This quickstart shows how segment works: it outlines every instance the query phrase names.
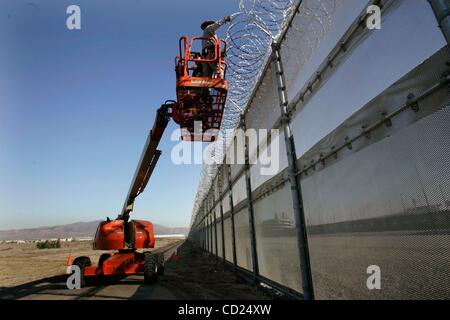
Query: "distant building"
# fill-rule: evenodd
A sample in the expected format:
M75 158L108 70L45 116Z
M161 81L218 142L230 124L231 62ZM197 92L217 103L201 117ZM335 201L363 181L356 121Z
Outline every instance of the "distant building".
M425 205L421 206L417 206L413 208L409 208L405 210L405 213L410 214L421 214L433 212L437 212L441 211L440 206L441 208L441 204L434 204L429 206Z
M186 238L186 236L182 234L172 234L168 235L155 235L155 237L156 239L161 238Z
M91 237L80 237L75 240L82 242L92 241L94 239Z

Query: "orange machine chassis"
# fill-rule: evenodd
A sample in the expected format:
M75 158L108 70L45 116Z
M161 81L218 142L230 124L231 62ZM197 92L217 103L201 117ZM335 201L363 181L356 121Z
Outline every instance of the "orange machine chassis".
M144 253L141 253L134 250L120 250L109 258L103 261L101 265L93 266L86 266L84 269L84 277L94 276L98 276L105 275L103 276L118 275L130 275L143 274L144 270L144 265L145 261L144 257Z
M126 223L124 220L110 220L99 223L95 237L93 247L96 250L117 250L113 254L107 253L102 254L97 265L94 267L88 257L79 257L67 265L75 264L82 268L83 278L98 276L108 276L117 275L121 276L141 274L145 274L146 255L152 253L146 252L138 252L137 249L147 249L154 248L155 240L154 235L153 226L150 222L137 220ZM155 266L155 270L150 270L155 275L159 266L160 270L164 261L161 261L161 256L155 256L153 262Z

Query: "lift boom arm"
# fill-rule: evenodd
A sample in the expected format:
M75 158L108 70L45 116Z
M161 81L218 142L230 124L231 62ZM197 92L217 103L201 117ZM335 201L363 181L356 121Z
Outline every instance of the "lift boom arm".
M133 209L135 200L145 189L161 154L161 151L157 149L160 141L171 117L171 109L174 104L172 101L168 101L158 109L154 125L148 137L138 165L123 208L121 213L117 219L128 221L129 214Z

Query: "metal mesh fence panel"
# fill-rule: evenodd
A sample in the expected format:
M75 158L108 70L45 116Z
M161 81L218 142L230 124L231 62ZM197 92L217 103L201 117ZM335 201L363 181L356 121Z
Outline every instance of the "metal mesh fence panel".
M322 75L322 82L313 87L311 93L296 105L296 113L291 123L296 145L297 157L301 156L353 114L408 72L428 58L434 53L445 45L445 40L436 25L436 20L428 3L424 0L417 1L393 1L383 14L383 20L382 29L375 32L364 29L359 29L361 34L357 36L353 43L349 43L346 52L333 61L333 67L328 67ZM290 94L299 94L291 90ZM340 46L334 42L332 46ZM388 69L390 72L381 72Z
M273 142L269 142L268 146L264 143L259 145L259 156L256 163L250 167L250 172L252 191L256 189L271 179L282 171L287 167L288 163L284 138L284 132L279 131L271 136ZM270 155L272 161L263 160L262 158ZM261 154L265 152L265 155Z
M215 214L215 210L213 210L212 213L212 223L211 227L212 231L211 233L212 237L212 248L211 252L216 255L217 255L216 248L216 226L214 222L215 222L214 218Z
M209 221L207 221L206 224L206 230L205 228L206 234L206 251L210 252L211 250L210 245L211 241L210 232L210 228Z
M223 198L222 203L223 210L224 214L228 213L231 210L230 205L229 192L226 192Z
M214 180L214 199L219 199L220 197L221 190L220 187L220 180L219 182L220 175L218 174Z
M385 299L438 298L450 298L449 274L450 266L450 209L449 205L450 167L448 160L450 153L450 125L450 108L446 107L432 115L375 144L370 146L324 170L302 180L307 218L311 260L317 298L337 298L360 299L381 298ZM382 290L368 290L366 285L367 275L366 270L371 264L381 267Z
M346 137L351 137L360 130L362 122L371 126L384 111L394 116L380 126L374 126L357 140L352 140L344 149L336 150L336 156L320 161L301 175L301 179L308 230L312 272L317 298L326 299L344 298L349 299L388 299L449 298L450 242L449 173L450 135L450 93L441 78L447 68L445 62L450 57L445 47L408 74L349 119L300 159L300 163L310 163L312 159ZM381 269L381 290L370 290L367 286L367 267L375 265ZM420 97L415 104L400 108L410 90Z
M244 176L241 176L236 182L233 186L232 190L233 196L233 204L236 205L246 199L246 185Z
M222 237L222 222L218 222L217 227L217 233L218 249L218 253L217 255L222 258L223 258L223 253L222 248L223 244Z
M225 257L227 261L232 262L233 262L232 243L231 221L231 220L232 219L228 218L224 220L224 225L225 245Z
M222 193L228 188L229 180L227 171L225 167L223 165L219 167L220 172L221 186L221 193Z
M254 203L255 217L255 226L257 241L257 247L259 266L259 270L262 275L281 284L296 290L302 292L300 275L298 242L293 213L290 185L287 183L280 189Z
M244 166L243 163L239 163L237 161L232 163L237 163L231 165L231 175L233 182L241 172ZM238 151L242 156L244 151L244 150L243 146L239 148L237 146L235 149L235 153L236 155Z
M321 62L320 57L328 54L330 44L336 43L339 39L339 31L342 29L346 30L346 19L352 23L361 10L367 6L367 0L304 0L299 9L299 12L292 21L292 25L282 43L281 52L285 66L285 75L288 92L295 92L306 83L307 79L317 70L317 63Z
M267 129L273 127L281 114L279 106L277 85L275 75L275 71L272 62L263 76L261 83L257 90L256 90L254 98L246 111L245 119L246 129Z
M236 245L237 265L248 270L252 270L252 258L251 251L250 234L249 225L248 210L249 209L245 208L235 214L235 219L236 241Z

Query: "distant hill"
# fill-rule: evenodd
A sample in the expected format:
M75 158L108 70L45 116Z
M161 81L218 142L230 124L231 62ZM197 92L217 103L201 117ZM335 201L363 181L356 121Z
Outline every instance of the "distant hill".
M44 239L59 238L82 237L94 237L98 224L102 221L98 221L86 222L82 222L64 225L61 225L49 227L43 227L27 229L11 230L0 231L0 240L33 240ZM172 228L156 224L153 223L155 234L158 235L182 234L187 235L189 230L187 227Z

